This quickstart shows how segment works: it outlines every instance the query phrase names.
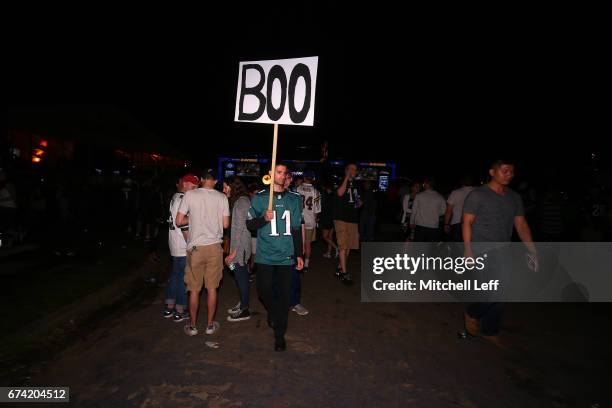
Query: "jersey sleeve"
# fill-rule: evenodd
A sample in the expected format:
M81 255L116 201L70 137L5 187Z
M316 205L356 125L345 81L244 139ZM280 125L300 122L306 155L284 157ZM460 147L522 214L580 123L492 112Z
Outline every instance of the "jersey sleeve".
M255 195L252 200L251 205L248 212L247 217L248 220L255 219L261 217L263 214L261 203L263 201L261 196L259 195Z

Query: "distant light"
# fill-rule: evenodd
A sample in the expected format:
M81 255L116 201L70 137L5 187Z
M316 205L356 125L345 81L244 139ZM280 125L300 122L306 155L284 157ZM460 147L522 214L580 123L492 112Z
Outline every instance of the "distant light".
M42 159L40 157L34 156L32 157L32 161L33 163L37 163L41 162Z
M39 142L39 146L43 147L47 147L48 145L48 141L44 140L42 140Z
M42 157L45 153L45 151L41 149L37 149L39 148L35 149L34 150L34 155L40 157Z

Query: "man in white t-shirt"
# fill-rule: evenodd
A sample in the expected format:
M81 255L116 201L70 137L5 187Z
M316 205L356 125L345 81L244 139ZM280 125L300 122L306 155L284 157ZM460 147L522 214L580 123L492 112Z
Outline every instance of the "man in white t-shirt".
M309 266L309 260L311 253L311 242L316 241L316 235L317 219L318 215L321 211L321 196L319 191L313 186L314 172L310 171L304 171L304 182L296 188L296 192L302 196L303 202L303 216L305 227L304 254L305 254L304 265L305 271Z
M435 182L433 178L429 177L424 180L423 185L424 191L418 194L415 199L412 207L412 211L410 220L411 228L415 229L415 242L438 242L440 238L439 229L439 218L445 214L446 204L444 198L435 189Z
M230 227L230 217L229 204L226 195L214 189L218 178L210 168L202 177L202 187L185 193L177 213L176 226L183 226L189 224L189 233L187 245L187 259L185 271L185 281L189 296L190 324L184 327L186 335L193 336L199 334L196 327L199 302L199 293L204 285L207 291L207 321L206 334L211 335L219 329L219 323L213 320L217 305L217 289L222 278L223 268L223 229Z
M463 206L466 198L472 191L474 189L472 179L470 176L463 176L461 183L462 187L451 192L451 193L447 201L444 223L444 229L446 234L450 234L451 240L454 242L462 242L462 226L461 226L463 211Z
M172 259L172 270L166 292L165 309L163 313L163 317L168 318L172 317L175 322L181 322L190 318L189 313L186 309L187 304L186 289L184 281L184 274L186 263L186 252L189 226L178 227L175 222L179 208L185 192L198 188L200 182L198 177L192 174L187 174L178 180L177 185L177 192L172 197L169 208L170 211L168 220L169 230L169 236L168 240L170 252Z

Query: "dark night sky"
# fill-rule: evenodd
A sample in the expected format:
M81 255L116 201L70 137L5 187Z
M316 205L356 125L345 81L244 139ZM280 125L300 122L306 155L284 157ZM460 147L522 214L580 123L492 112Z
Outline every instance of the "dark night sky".
M493 26L442 30L434 26L422 30L411 27L412 18L391 20L382 30L371 21L393 14L391 10L373 10L368 20L357 20L351 11L331 2L324 6L294 6L261 20L246 12L239 15L210 13L200 25L184 23L174 30L146 30L120 39L95 38L75 53L72 47L49 49L42 38L37 39L38 59L53 58L43 71L29 65L20 70L17 88L28 101L109 102L130 113L152 131L201 162L210 162L220 154L255 152L270 154L272 125L233 123L238 64L240 60L275 59L319 55L314 128L281 125L279 157L316 156L322 140L330 140L330 156L369 160L397 160L406 174L451 173L480 169L491 157L502 154L516 157L524 170L533 172L548 168L550 173L580 165L593 150L602 153L603 119L609 116L600 100L606 68L596 27L562 34L539 26L492 33ZM226 23L204 30L217 15ZM17 50L20 62L32 57L32 52Z

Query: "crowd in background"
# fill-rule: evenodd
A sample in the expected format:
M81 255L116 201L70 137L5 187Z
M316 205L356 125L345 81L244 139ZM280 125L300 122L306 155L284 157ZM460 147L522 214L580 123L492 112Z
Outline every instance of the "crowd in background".
M165 226L167 219L167 208L174 191L174 182L177 172L151 169L119 174L115 172L105 173L95 170L89 173L76 172L18 173L0 170L0 230L3 248L34 241L51 242L61 251L67 249L78 234L84 231L101 235L120 231L153 244L161 226ZM608 187L587 182L582 186L562 186L557 183L535 188L523 181L514 186L523 199L527 218L534 232L535 240L582 241L610 241L612 237L612 190ZM413 179L393 180L387 191L379 191L374 181L360 181L363 204L360 210L360 235L363 241L373 240L383 224L401 226L407 232L405 197L414 197L422 190L423 180ZM315 186L322 194L322 216L329 210L330 196L337 183L333 180L315 180ZM453 189L447 187L439 192L447 200ZM448 237L441 222L441 237ZM299 185L301 177L294 178L294 184ZM257 179L256 183L263 189L263 184ZM455 187L461 187L458 178Z

